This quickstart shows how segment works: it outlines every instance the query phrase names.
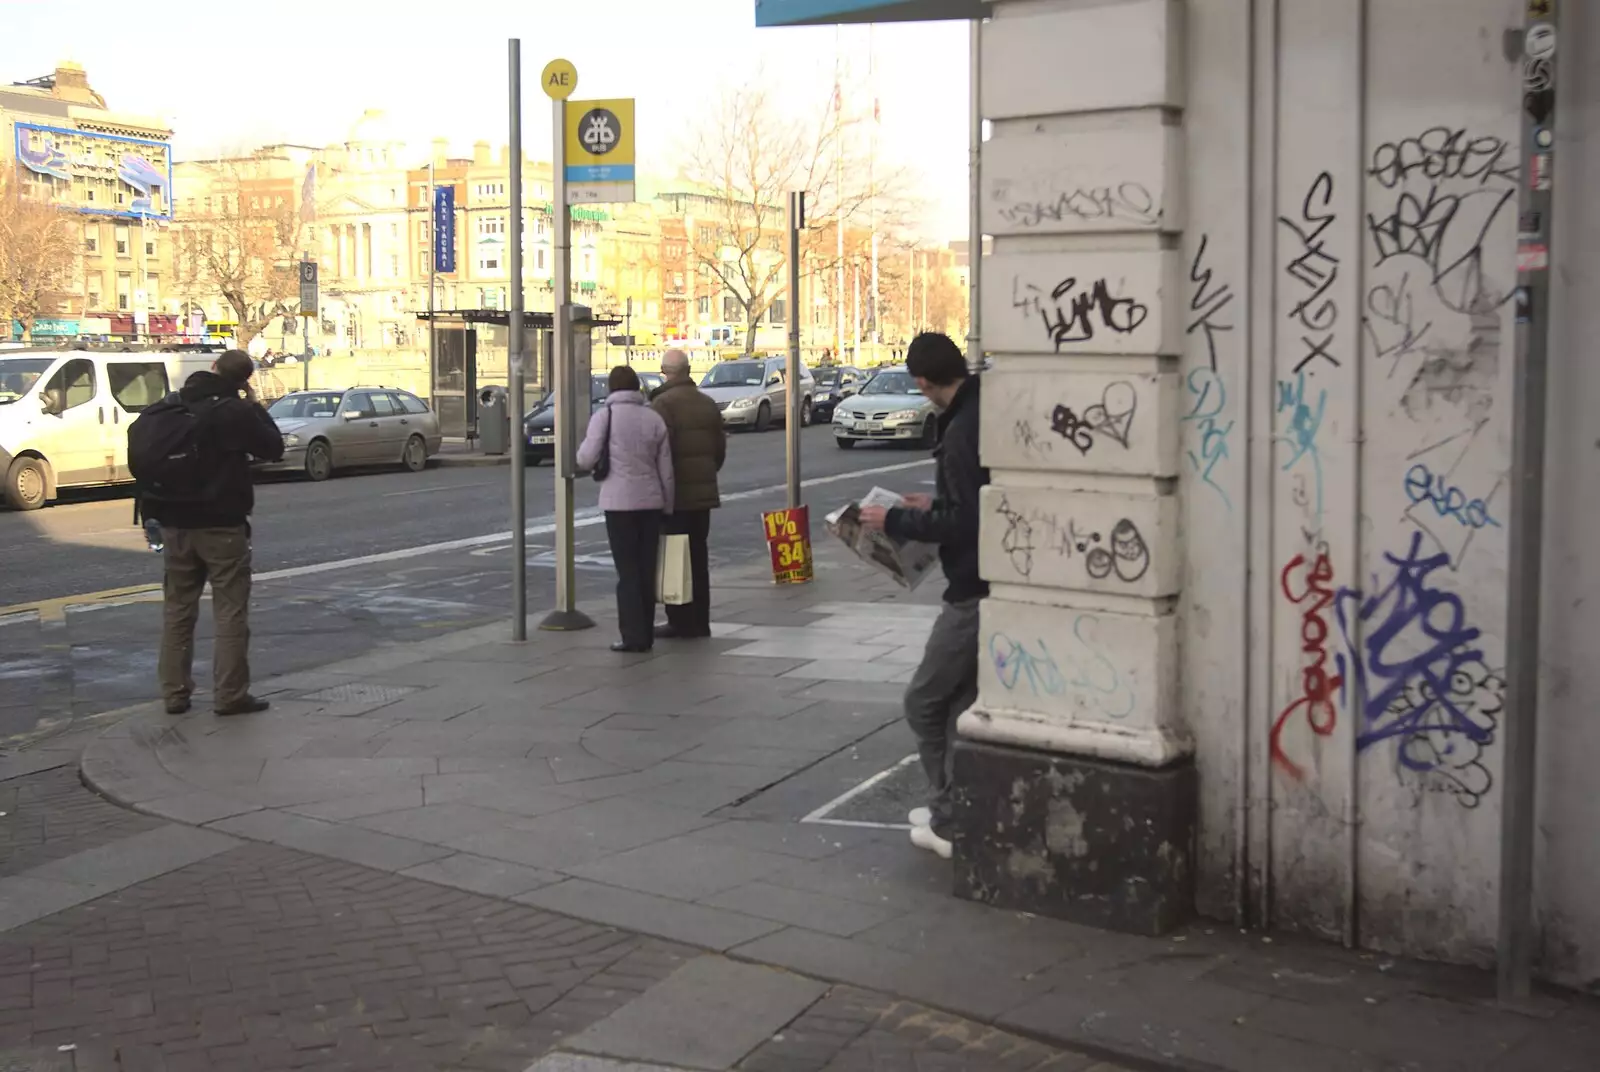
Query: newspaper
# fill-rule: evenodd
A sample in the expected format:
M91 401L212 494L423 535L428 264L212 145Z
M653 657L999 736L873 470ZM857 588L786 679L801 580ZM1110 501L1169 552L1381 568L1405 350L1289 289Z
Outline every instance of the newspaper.
M897 540L881 532L867 532L860 525L860 511L862 506L880 506L891 509L905 505L901 495L875 486L860 502L850 503L825 517L826 528L866 563L885 573L908 590L914 590L938 563L938 549L936 544Z

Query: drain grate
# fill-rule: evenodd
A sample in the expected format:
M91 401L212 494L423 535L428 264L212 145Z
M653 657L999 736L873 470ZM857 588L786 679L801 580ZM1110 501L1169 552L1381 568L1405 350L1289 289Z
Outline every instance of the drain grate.
M803 822L902 829L910 828L907 817L910 810L927 803L928 783L917 756L909 756L893 766L873 776L803 818Z
M303 694L299 699L318 702L358 704L362 703L379 704L392 702L419 690L415 687L383 685L355 682L336 685Z

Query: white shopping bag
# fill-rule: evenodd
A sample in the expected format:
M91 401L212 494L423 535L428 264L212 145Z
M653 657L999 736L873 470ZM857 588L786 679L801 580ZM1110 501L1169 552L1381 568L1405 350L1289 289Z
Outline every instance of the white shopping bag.
M689 538L684 534L664 534L661 538L658 557L657 582L657 600L663 604L678 605L689 604L693 599L692 571Z

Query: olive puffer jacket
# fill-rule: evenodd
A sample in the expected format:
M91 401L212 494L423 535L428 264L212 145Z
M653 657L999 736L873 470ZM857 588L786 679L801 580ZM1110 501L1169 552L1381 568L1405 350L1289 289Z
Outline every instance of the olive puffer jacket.
M651 394L652 407L660 414L668 428L676 486L676 508L680 511L707 510L720 506L718 474L725 461L727 440L721 412L716 402L702 392L691 380L671 380Z

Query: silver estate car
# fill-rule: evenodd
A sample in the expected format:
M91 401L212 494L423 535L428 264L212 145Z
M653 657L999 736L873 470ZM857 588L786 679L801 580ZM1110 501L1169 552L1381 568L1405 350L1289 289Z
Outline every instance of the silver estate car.
M773 422L784 423L787 414L786 357L747 357L718 363L707 372L700 382L701 389L715 401L722 412L725 428L750 427L759 432L767 430ZM815 385L813 375L801 363L801 427L810 426Z
M937 442L937 415L932 403L922 395L915 379L903 367L879 370L860 389L859 393L839 403L833 419L835 442L840 449L851 449L859 441L888 441L931 449Z
M406 391L381 387L354 387L342 390L314 390L289 393L269 404L268 410L283 436L285 452L282 462L259 467L265 470L303 470L312 481L326 480L337 467L398 464L415 473L424 469L428 458L440 451L442 436L438 418L422 400Z

